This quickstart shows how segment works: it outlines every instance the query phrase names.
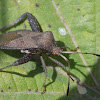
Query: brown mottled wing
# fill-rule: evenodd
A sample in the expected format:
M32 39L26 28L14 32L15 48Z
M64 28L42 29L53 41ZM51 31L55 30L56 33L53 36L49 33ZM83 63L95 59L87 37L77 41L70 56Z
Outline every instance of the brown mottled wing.
M14 31L6 33L4 33L0 35L0 49L20 49L18 50L23 49L34 48L38 48L37 44L36 46L36 41L30 37L33 37L41 35L41 33L39 32L34 32L26 30L17 30L19 31Z

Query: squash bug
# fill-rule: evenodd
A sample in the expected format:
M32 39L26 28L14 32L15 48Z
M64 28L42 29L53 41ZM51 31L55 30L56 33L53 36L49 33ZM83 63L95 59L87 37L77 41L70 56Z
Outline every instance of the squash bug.
M70 68L70 64L67 58L63 55L61 54L64 53L75 53L90 54L98 56L100 56L100 55L91 53L88 53L76 52L76 50L72 50L68 47L67 46L65 47L58 47L56 43L52 32L51 31L41 32L41 28L40 28L39 24L36 19L33 15L27 12L20 16L20 17L10 24L0 29L0 31L2 31L13 26L17 24L23 20L25 20L27 18L29 22L30 26L32 30L33 31L27 30L18 30L10 32L3 34L0 35L0 49L18 50L22 51L21 52L21 53L25 53L25 55L21 58L16 61L12 64L3 68L0 68L0 70L13 66L15 66L26 63L26 62L30 61L31 57L36 54L40 55L40 59L43 67L43 69L45 73L45 79L43 85L43 92L41 93L45 93L45 85L47 77L47 72L46 65L44 59L42 55L44 52L48 57L48 58L64 69L68 76L68 81L67 96L69 91L70 79L75 80L71 77L70 73L70 69L69 71L67 71L65 66L59 61L50 56L50 55L61 56L68 64L69 70ZM65 48L67 48L70 50L68 51L64 51Z

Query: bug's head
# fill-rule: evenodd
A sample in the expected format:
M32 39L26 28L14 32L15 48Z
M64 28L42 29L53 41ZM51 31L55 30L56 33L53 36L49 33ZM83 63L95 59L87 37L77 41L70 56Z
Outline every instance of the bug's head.
M62 54L63 50L61 47L56 47L54 48L53 49L53 55L58 55Z

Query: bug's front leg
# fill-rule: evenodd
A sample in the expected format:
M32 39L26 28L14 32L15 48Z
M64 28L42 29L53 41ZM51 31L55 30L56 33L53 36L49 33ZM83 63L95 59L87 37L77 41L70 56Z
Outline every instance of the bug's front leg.
M25 55L21 58L16 61L12 64L8 66L1 68L0 69L0 70L10 67L15 66L26 63L27 62L32 58L32 55L31 54L27 54Z
M27 18L32 29L32 31L37 32L41 31L41 29L35 17L31 14L27 12L22 15L17 19L11 23L4 27L0 29L0 31L2 31L13 26L17 24L23 20L25 20Z
M42 62L43 69L45 73L45 79L43 85L43 90L42 94L45 93L46 89L45 90L45 85L47 77L47 71L45 62L42 56L40 56L41 64Z

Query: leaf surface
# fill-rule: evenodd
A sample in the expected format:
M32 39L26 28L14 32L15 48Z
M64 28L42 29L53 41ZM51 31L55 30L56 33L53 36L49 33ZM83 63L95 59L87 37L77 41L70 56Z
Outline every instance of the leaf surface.
M53 33L58 46L67 46L73 49L78 46L81 52L87 52L96 53L100 54L100 32L99 25L100 20L99 16L100 6L99 7L100 1L98 0L0 0L0 28L1 28L6 25L7 25L19 17L23 14L27 12L31 13L35 16L43 30L44 31L52 31ZM55 64L45 56L44 57L47 65L49 64L52 65L47 67L48 75L46 85L46 93L42 95L41 96L43 81L44 83L45 74L42 69L41 62L38 60L31 61L25 64L8 68L0 72L0 100L55 100L67 100L65 99L70 100L72 99L77 100L87 100L92 98L96 99L100 98L100 94L97 93L86 87L87 91L87 92L84 97L81 94L81 98L77 88L76 83L72 81L71 80L70 87L69 97L65 96L67 89L67 83L68 79L65 72L58 66ZM90 55L84 55L70 54L72 55L67 55L65 56L69 59L71 66L71 74L76 77L80 79L83 82L94 89L96 87L95 83L100 86L100 58ZM1 68L13 63L16 60L23 56L19 51L0 50L0 68ZM31 30L31 29L27 20L25 20L24 23L21 23L16 26L9 29L3 32L15 31L13 30L24 29ZM54 58L59 60L60 61L65 65L68 70L67 65L67 64L62 58L53 56ZM64 36L62 32L66 31ZM86 66L87 64L89 67L88 69ZM64 30L62 31L61 30L62 28ZM96 80L95 82L93 81Z

